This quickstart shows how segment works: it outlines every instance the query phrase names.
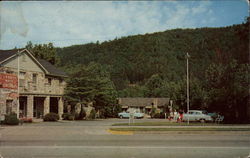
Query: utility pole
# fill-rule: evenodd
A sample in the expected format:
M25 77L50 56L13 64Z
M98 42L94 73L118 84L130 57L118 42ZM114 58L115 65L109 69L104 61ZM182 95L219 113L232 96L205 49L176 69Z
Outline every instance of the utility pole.
M19 101L19 96L20 98L19 93L20 90L19 87L20 86L19 83L20 85L19 80L20 66L20 64L19 57L20 53L18 49L17 58L17 63L18 61L17 69L18 73L17 71L17 81L18 79L17 88L17 95L18 93L17 98L17 118L19 118L19 112L20 108Z
M187 114L189 114L189 60L188 60L190 56L189 56L188 52L186 55L187 61ZM187 122L189 126L189 115L187 115L188 117L188 122Z

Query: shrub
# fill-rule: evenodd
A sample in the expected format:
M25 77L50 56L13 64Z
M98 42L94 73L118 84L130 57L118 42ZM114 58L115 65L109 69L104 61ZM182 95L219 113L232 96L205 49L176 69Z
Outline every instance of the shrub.
M45 115L43 119L45 121L58 121L59 119L59 115L55 113L49 113Z
M89 116L89 119L95 119L96 117L96 113L95 109L92 109Z
M150 114L151 118L155 118L154 117L156 113L156 108L154 106L151 110Z
M75 114L75 120L83 120L85 118L86 114L85 110L83 108L82 107L81 110L79 114Z
M118 104L116 104L115 106L114 104L113 116L111 116L115 118L118 117L118 113L122 112L122 106Z
M100 116L98 117L103 118L113 118L118 117L118 113L121 112L122 112L122 110L121 105L117 104L115 105L109 105L105 106L101 109L100 110Z
M105 109L100 109L99 112L99 117L97 118L105 119L106 117L105 113Z
M62 116L63 120L74 120L74 115L70 113L64 113Z
M0 125L3 125L4 124L4 120L0 120Z
M11 125L18 125L19 123L19 119L17 118L17 114L15 113L10 113L12 114L5 115L5 117L4 124Z
M165 118L165 114L162 112L160 113L156 113L153 118Z
M105 106L102 112L103 112L103 114L104 118L108 118L113 117L113 108L110 106Z

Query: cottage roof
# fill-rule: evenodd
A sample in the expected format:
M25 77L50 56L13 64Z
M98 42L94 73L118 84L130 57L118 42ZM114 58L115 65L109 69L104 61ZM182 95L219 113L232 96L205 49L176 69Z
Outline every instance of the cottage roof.
M157 105L159 106L162 106L169 105L170 98L157 98L157 103L158 101Z
M39 66L43 69L44 69L45 73L48 75L58 76L65 77L67 76L66 73L61 70L57 68L53 65L45 60L41 59L36 59L28 50L24 49L14 49L10 50L0 50L0 64L5 62L6 61L7 61L13 57L15 57L18 52L18 51L22 53L25 52L30 55Z
M148 106L157 105L159 107L164 106L169 104L169 100L171 99L167 98L143 98L140 97L136 98L119 98L120 102L120 104L124 106L135 107L144 107Z

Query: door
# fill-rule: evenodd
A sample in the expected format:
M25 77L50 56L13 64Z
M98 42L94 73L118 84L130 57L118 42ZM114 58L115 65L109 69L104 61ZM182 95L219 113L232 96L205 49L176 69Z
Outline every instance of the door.
M19 105L20 103L19 112L20 113L19 116L22 117L27 117L27 97L22 97L22 95L19 99Z
M6 114L10 114L12 111L12 104L13 100L6 100Z

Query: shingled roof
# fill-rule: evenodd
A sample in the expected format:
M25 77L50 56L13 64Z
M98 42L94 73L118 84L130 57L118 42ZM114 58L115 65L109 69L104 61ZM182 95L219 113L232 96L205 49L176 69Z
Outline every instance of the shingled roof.
M65 76L64 77L68 75L63 71L57 68L53 65L47 61L42 59L37 59L42 66L49 72L49 75L61 76Z
M1 62L16 54L18 51L17 49L12 49L14 50L0 50L0 62Z
M53 65L45 60L41 59L37 59L35 58L36 62L42 66L42 68L46 70L47 71L46 74L49 75L55 76L66 77L67 75L66 73L61 70L57 68ZM10 58L15 55L18 51L19 50L20 52L24 50L30 54L26 49L15 49L11 50L0 50L0 63L6 60L8 60L8 58ZM31 53L30 57L31 55L34 59L34 57Z
M124 106L135 107L139 107L152 106L152 104L157 104L158 107L161 107L169 104L169 100L171 99L167 98L143 98L139 97L137 98L119 98L119 104L123 105Z

